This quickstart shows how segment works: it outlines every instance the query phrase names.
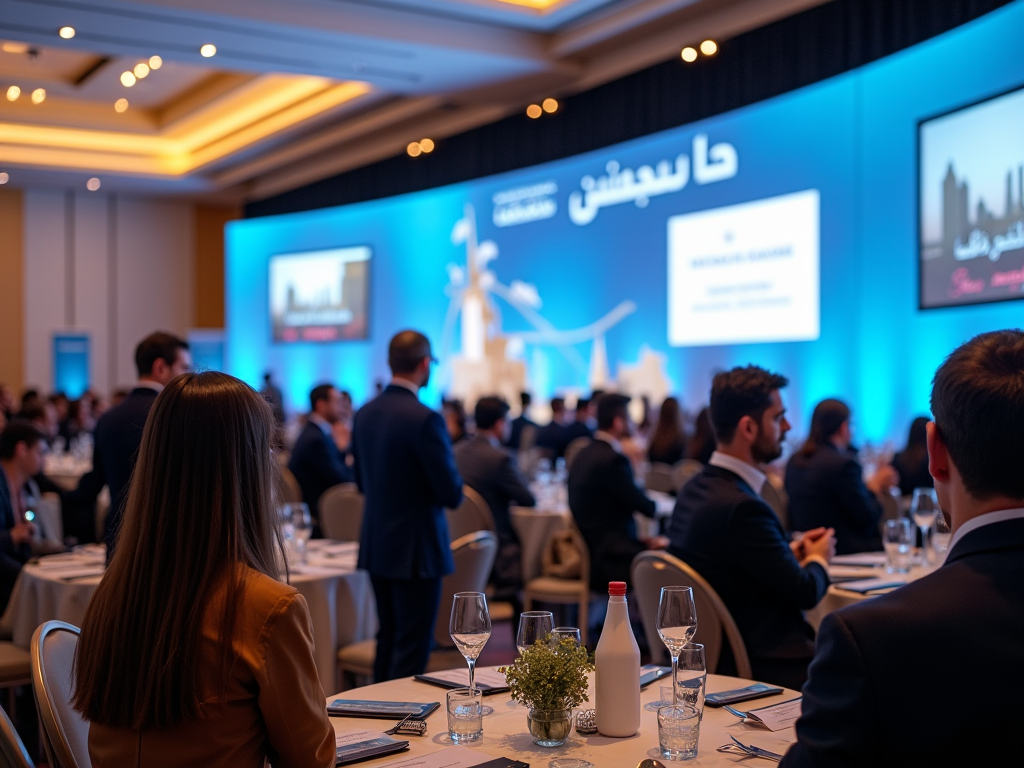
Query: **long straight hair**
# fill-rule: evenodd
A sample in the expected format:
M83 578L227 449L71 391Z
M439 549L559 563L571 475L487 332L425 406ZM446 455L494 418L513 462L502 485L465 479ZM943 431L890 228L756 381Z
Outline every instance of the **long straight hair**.
M837 433L843 424L849 420L851 411L848 406L838 399L826 399L817 404L813 412L809 436L798 453L803 456L811 456L831 438Z
M73 706L93 723L134 730L165 727L201 717L202 692L224 692L234 659L233 642L237 608L256 572L277 577L275 507L273 494L272 413L263 398L245 383L221 372L187 373L172 380L157 398L147 420L116 549L106 573L88 606L76 655ZM199 680L203 619L211 609L219 612L221 642L220 681ZM222 588L225 601L211 608L210 598Z
M669 397L664 400L660 409L657 425L649 444L649 453L658 454L667 453L677 446L685 448L686 439L682 424L681 411L678 400L673 397Z

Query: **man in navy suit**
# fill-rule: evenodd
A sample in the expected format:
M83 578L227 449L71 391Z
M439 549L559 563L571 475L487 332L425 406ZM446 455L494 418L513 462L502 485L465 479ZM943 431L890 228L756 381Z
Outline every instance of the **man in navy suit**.
M455 465L451 444L443 417L419 402L417 391L428 383L434 358L427 337L409 329L396 335L389 344L389 365L393 374L391 383L356 414L353 431L353 451L356 480L365 498L358 567L369 571L376 598L379 626L374 674L377 682L418 674L425 671L439 606L442 577L454 571L445 508L456 508L462 500L462 482Z
M520 415L511 421L511 429L505 444L514 451L520 450L524 428L528 427L533 428L535 437L538 426L528 418L529 409L532 402L532 398L530 394L526 392L520 392L521 408Z
M685 561L707 580L726 604L742 635L756 679L797 689L803 684L814 649L814 633L800 611L815 607L829 587L827 563L835 551L834 531L823 528L805 532L799 541L790 542L778 518L759 493L768 479L757 467L781 456L781 444L789 427L779 390L789 384L785 378L752 365L717 374L713 380L709 413L718 443L708 465L681 489L669 528L670 553ZM733 673L731 654L724 654L719 664L719 673Z
M111 506L105 522L104 540L107 546L107 561L112 555L128 495L129 485L149 412L158 394L171 379L192 369L192 361L188 343L170 333L156 332L141 341L135 350L135 360L139 378L136 386L121 403L107 411L97 423L94 439L93 470L82 477L76 490L69 494L70 503L86 503L93 507L97 496L105 484L110 488Z
M951 525L952 536L946 562L934 573L883 596L872 598L827 615L820 627L817 648L803 692L802 716L795 725L798 739L781 762L788 768L842 768L858 766L988 766L1016 764L1007 718L1017 710L1024 673L1024 455L1024 334L1017 329L981 334L954 351L939 368L934 379L931 402L934 421L927 426L929 465L942 513Z
M306 424L293 447L288 466L298 482L303 498L315 520L318 515L318 502L323 493L332 486L354 481L354 473L346 463L333 431L342 419L343 402L341 393L331 384L322 384L315 387L310 394L311 411ZM319 537L319 525L315 525L314 535Z
M10 422L0 435L0 614L5 610L18 575L23 565L32 555L31 541L36 531L35 525L25 518L27 509L23 487L30 479L41 471L43 460L44 434L29 422L17 419Z

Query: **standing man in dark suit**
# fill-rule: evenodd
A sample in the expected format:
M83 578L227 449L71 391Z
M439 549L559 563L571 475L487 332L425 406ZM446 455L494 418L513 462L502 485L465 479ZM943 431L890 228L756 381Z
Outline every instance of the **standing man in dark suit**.
M935 419L927 428L929 464L942 512L953 532L946 562L934 573L889 593L828 614L821 624L816 652L803 693L802 717L796 723L797 740L781 762L788 768L833 768L919 766L990 766L1015 764L1014 747L1008 746L1007 715L1018 708L1020 682L1024 679L1024 468L1024 332L1008 329L979 335L953 352L936 372L930 404ZM949 717L936 715L945 702Z
M590 411L589 406L590 400L581 396L576 403L574 421L565 427L564 439L566 447L578 438L593 438L593 433L588 422Z
M11 421L0 435L0 614L6 609L17 577L22 567L32 556L31 542L36 530L35 524L26 520L25 484L42 469L43 460L44 434L27 421L15 419Z
M536 435L535 446L551 452L553 458L562 457L567 445L565 419L565 404L563 398L555 397L550 400L551 418L549 423L538 429Z
M389 365L394 376L382 393L357 412L353 429L353 451L356 480L365 498L358 567L370 573L376 600L379 625L374 673L377 682L418 674L425 670L439 605L442 577L454 571L445 508L456 508L462 500L462 480L456 469L444 418L418 401L418 390L428 383L434 358L427 337L409 329L396 335L389 344Z
M82 477L76 490L70 494L72 503L84 501L92 506L103 485L109 486L111 501L110 509L105 521L104 540L107 546L108 562L113 552L145 424L150 410L158 394L171 379L192 369L192 361L188 343L172 334L157 331L141 341L135 351L135 360L139 378L136 386L121 403L107 411L97 423L94 439L93 470Z
M288 464L300 487L303 500L308 506L314 519L318 519L318 501L327 488L343 483L354 482L354 473L347 464L335 437L335 430L342 420L343 404L341 393L331 384L321 384L313 388L310 394L311 411L307 422L295 443ZM318 521L315 525L314 536L320 536Z
M617 394L604 394L597 405L598 428L594 441L578 453L570 469L568 480L568 496L570 509L589 550L591 563L591 587L598 592L606 589L609 581L630 581L630 568L633 558L642 551L649 549L664 549L669 542L663 537L639 540L633 514L639 512L648 517L654 517L656 506L635 484L629 459L621 452L621 440L632 432L627 407L630 398Z
M520 392L521 407L521 411L519 416L512 420L511 425L511 429L505 444L514 451L520 450L523 433L524 429L529 426L534 430L534 437L539 426L528 418L529 409L532 402L532 398L530 394L526 392Z
M759 494L768 478L756 467L778 459L789 427L779 390L789 384L786 378L752 365L717 374L713 381L710 400L710 419L717 438L717 448L706 467L680 490L669 529L670 553L683 560L705 578L723 600L737 624L750 657L754 678L799 690L806 678L807 666L814 652L814 633L801 611L815 607L829 587L827 564L834 552L833 530L821 529L805 532L800 541L790 542L777 516ZM734 673L732 656L725 654L719 664L719 673Z

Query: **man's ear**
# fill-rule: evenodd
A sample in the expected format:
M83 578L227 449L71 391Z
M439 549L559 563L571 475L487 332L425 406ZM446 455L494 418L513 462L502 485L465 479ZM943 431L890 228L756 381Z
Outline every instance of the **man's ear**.
M760 430L760 426L756 420L746 415L742 417L737 426L737 432L741 435L748 441L752 443L757 440Z
M946 483L950 481L950 461L948 451L935 423L930 421L926 426L928 457L928 469L935 481Z

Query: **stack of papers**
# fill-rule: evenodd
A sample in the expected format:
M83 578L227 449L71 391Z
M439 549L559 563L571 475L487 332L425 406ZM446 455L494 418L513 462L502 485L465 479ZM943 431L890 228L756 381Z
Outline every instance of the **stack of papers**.
M75 579L90 576L102 576L105 569L105 559L103 553L90 552L86 553L71 552L52 555L39 558L35 565L43 576L47 578L66 580Z
M802 713L802 696L788 701L754 710L747 710L745 722L763 726L774 732L793 726Z

